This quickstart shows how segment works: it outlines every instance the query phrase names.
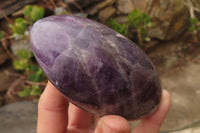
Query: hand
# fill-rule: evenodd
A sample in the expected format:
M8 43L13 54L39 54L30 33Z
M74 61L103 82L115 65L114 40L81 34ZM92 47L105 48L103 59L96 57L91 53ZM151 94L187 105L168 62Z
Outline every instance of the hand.
M91 124L93 119L92 115L84 111L70 103L68 107L68 102L66 98L49 82L48 83L39 101L38 108L38 114L37 133L94 133L131 133L130 127L126 119L119 116L113 115L109 115L98 119L96 127L93 131L91 128ZM141 120L141 123L131 132L134 133L158 133L165 117L170 107L170 97L169 93L165 90L163 90L163 94L160 106L154 113L147 117Z

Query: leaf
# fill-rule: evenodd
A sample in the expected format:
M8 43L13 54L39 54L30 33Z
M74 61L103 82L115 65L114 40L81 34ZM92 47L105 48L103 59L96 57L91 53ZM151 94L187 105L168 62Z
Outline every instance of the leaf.
M40 68L36 65L32 64L31 66L30 64L29 70L35 72L37 72L39 69Z
M190 27L189 28L190 31L195 31L195 26L192 26Z
M34 73L30 74L28 78L29 78L30 81L35 82L40 82L45 79L45 76L41 68L37 68L39 69Z
M31 5L26 5L24 9L24 15L26 16L30 16L31 13L33 8L32 7Z
M25 18L26 18L34 22L42 18L43 18L45 12L44 8L36 5L32 6L33 5L27 5L26 7L25 5L24 12Z
M13 66L15 70L22 70L20 71L27 69L28 67L28 60L13 60Z
M40 81L40 77L35 73L31 74L28 76L28 77L30 81L35 82L39 82Z
M133 11L129 13L128 18L128 24L129 24L131 28L138 29L136 30L141 32L137 34L141 34L139 36L143 37L142 38L142 40L146 40L146 41L150 40L150 38L146 38L147 28L152 26L151 17L147 15L147 14L143 12L138 9L137 9L133 10ZM140 40L139 38L138 40Z
M129 13L128 17L128 21L129 23L132 27L137 29L143 27L143 26L147 26L151 24L149 22L151 21L151 17L150 17L146 14L138 9L137 9L133 10L133 11Z
M14 34L21 35L23 35L25 33L27 26L24 19L22 18L17 18L15 21L14 27L13 25L10 26Z
M148 21L149 23L151 19L147 14L143 13L142 13L142 15L141 19L144 24L147 25Z
M27 50L23 49L21 49L17 51L17 55L23 59L28 60L30 58L30 54Z
M139 28L141 21L142 12L140 10L136 9L134 10L133 11L129 13L128 17L128 21L131 26L135 28Z
M17 34L24 34L26 30L27 26L24 19L22 18L17 18L15 21L15 25L13 29L13 32Z
M198 23L198 19L196 18L190 18L190 21L191 25L196 25Z
M33 9L30 15L32 21L36 21L40 19L44 16L44 8L37 6L33 6Z
M152 22L148 22L147 25L147 27L152 27L153 23L152 25Z
M30 95L30 91L29 87L25 87L22 91L18 92L18 95L21 97L25 97Z
M199 31L200 30L200 26L198 26L199 20L196 18L190 18L190 25L189 30L192 31L198 30Z
M42 92L39 86L37 85L32 85L32 89L30 93L30 95L36 96L40 96Z
M61 15L67 15L71 14L67 11L63 12L62 11Z
M125 36L128 36L128 25L124 24L122 24L118 23L115 19L110 19L108 22L108 24L111 28Z
M0 38L1 40L4 36L4 34L2 30L0 30Z
M150 42L151 40L151 38L149 37L145 37L145 41Z
M140 29L142 37L144 38L146 35L146 29L144 27Z

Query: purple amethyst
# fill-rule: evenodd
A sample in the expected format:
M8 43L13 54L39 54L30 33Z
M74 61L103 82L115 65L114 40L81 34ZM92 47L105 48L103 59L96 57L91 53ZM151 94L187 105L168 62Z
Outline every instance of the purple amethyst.
M83 109L97 116L110 115L119 115L129 119L138 119L154 111L160 103L161 95L161 88L156 70L154 66L146 54L131 41L113 30L99 23L84 18L67 15L62 15L58 16L51 16L37 21L33 26L30 33L30 41L35 56L39 64L49 79L56 88L64 94L69 101Z

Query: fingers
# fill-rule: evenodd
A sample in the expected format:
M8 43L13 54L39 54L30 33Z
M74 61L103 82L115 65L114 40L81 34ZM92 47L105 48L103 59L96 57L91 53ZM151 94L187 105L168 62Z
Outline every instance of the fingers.
M38 108L38 118L37 133L46 133L44 132L53 133L64 133L66 130L68 122L67 105L67 101L61 93L49 82L39 101ZM163 93L161 102L159 108L151 115L143 119L139 125L134 129L133 133L158 133L162 123L170 107L170 96L168 92L164 90ZM123 118L119 116L112 115L108 115L101 118L99 120L95 130L95 133L113 133L117 132L118 133L130 133L131 131L130 127L127 121ZM71 104L70 103L69 110L69 116L70 116L69 120L68 131L80 131L91 132L90 128L92 120L92 115L86 112Z
M158 133L162 124L164 119L168 112L170 107L170 97L169 93L165 90L163 90L163 92L161 102L159 108L151 115L143 119L139 125L134 129L133 133Z
M70 103L69 108L69 121L68 128L71 129L69 128L84 129L91 129L91 127L92 119L93 119L91 114L85 111Z
M66 131L67 123L67 101L59 91L49 82L48 83L46 87L46 88L40 98L38 106L38 118L37 129L37 133L63 133Z
M95 130L95 133L130 133L131 131L130 127L126 119L123 118L119 116L113 115L107 115L109 116L105 116L99 119L97 126Z

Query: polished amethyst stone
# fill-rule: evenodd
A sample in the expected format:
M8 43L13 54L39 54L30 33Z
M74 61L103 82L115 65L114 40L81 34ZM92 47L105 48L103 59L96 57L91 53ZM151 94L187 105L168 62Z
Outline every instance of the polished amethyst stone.
M37 21L33 26L30 33L30 40L33 52L39 64L49 79L59 91L63 93L69 101L83 109L97 116L110 115L119 115L129 119L138 119L154 111L160 102L161 96L161 88L156 70L149 58L145 55L141 49L128 39L111 29L99 23L84 18L67 15L62 15L60 16L51 16Z

